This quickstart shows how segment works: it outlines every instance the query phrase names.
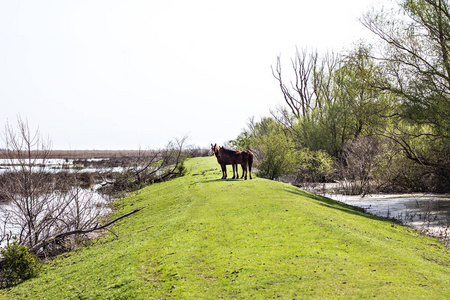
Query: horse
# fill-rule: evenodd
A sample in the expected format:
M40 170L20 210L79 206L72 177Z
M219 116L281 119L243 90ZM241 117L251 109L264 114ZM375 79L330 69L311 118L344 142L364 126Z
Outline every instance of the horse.
M250 150L238 151L230 150L223 147L218 147L217 144L213 145L211 143L211 148L213 152L217 158L219 164L221 165L223 174L222 179L226 179L227 175L226 169L226 165L232 164L233 170L233 178L239 178L238 171L238 164L241 164L243 173L241 178L247 179L248 174L251 180L252 179L251 170L253 162L253 154Z
M251 180L252 179L251 170L253 162L253 154L250 150L238 151L230 150L220 146L219 151L220 156L225 158L225 160L229 160L234 166L235 164L236 171L237 173L238 169L237 164L241 164L243 172L241 179L243 178L247 179L248 174Z
M234 164L229 160L224 157L221 157L220 152L220 150L217 144L211 144L211 149L214 155L216 156L217 160L221 167L223 176L222 177L221 179L225 179L227 178L227 174L226 165L230 165L231 163L233 170L233 175L232 179L239 178L237 164Z

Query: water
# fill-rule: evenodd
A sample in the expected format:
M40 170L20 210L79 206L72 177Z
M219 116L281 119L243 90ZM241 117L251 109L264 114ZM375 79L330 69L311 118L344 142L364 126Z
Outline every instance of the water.
M60 219L65 219L62 222L73 220L76 216L75 212L77 211L76 206L77 205L80 212L79 219L81 223L91 222L111 211L105 204L109 201L99 193L98 193L94 187L87 189L75 188L63 195L57 193L53 193L49 196L45 197L45 206L41 214L43 214L48 209L55 212L55 214L61 213ZM2 203L0 206L0 240L4 235L8 234L12 236L19 234L24 223L23 220L23 214L19 211L17 206L10 203ZM6 239L2 242L0 241L0 247L6 245ZM65 210L60 210L62 206ZM55 223L60 225L57 220Z
M51 173L56 173L62 171L70 172L71 173L78 172L95 173L93 172L103 173L110 172L119 173L123 172L126 168L117 166L108 168L96 168L98 167L80 165L77 160L71 159L55 159L33 159L33 165L32 170L39 171L45 171ZM8 171L13 171L18 170L23 162L18 159L0 159L0 174L4 173ZM90 158L83 161L90 162L96 162L109 160L109 158Z
M82 215L85 221L93 220L111 211L106 206L108 199L100 194L98 190L103 184L97 183L91 188L84 189L73 187L65 197L55 193L46 196L45 202L50 202L46 205L50 207L56 202L56 206L66 207L67 214L61 215L61 218L68 220L73 217L73 213L74 209L70 207L76 201L70 200L76 195L79 205L83 210ZM104 167L100 167L94 163L109 160L109 158L92 158L79 161L75 159L32 159L33 164L32 171L46 172L55 174L60 172L79 173L100 173L107 174L124 172L126 168L118 166ZM0 203L0 247L5 245L6 241L1 242L2 237L6 234L16 235L20 233L21 227L18 223L23 223L18 216L20 215L18 208L10 203ZM16 159L0 159L0 175L6 172L20 170L20 166L23 161ZM66 196L67 200L63 200Z
M326 196L344 203L354 206L362 208L368 213L387 218L392 218L401 222L406 225L414 227L434 236L450 239L450 194L392 194L372 195L364 197L356 196L351 196L335 194L326 194Z

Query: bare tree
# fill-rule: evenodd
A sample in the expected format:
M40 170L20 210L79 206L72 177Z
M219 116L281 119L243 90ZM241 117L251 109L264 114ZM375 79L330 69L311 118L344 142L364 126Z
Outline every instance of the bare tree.
M344 148L343 158L338 165L340 173L344 180L341 183L344 192L351 195L356 195L358 194L365 195L372 192L373 171L377 163L377 157L380 152L380 142L376 138L370 137L360 137L360 138L347 142Z
M272 74L278 82L285 101L291 112L297 118L304 117L308 117L312 110L317 107L321 108L327 102L332 101L334 97L333 92L333 80L332 76L334 71L337 67L339 62L338 56L332 53L320 58L317 52L308 53L305 49L300 53L297 49L295 57L291 59L291 63L293 74L293 79L286 85L285 77L282 73L281 57L277 57L276 69L272 68Z
M48 222L49 216L47 212L49 206L51 202L53 187L54 183L48 180L47 173L44 166L49 157L49 143L44 142L38 131L34 132L30 131L27 121L18 118L17 129L8 123L5 128L4 139L8 158L12 167L12 171L8 177L8 181L3 184L3 193L11 204L13 208L11 212L10 221L13 225L21 227L18 237L20 243L30 246L36 244L43 233L45 227L44 223Z
M6 146L6 152L11 168L2 178L0 189L9 205L5 206L3 212L4 223L1 240L13 235L17 236L19 243L31 248L40 242L57 233L76 230L82 230L92 226L97 219L100 212L96 209L97 199L90 194L80 188L76 181L76 174L53 174L47 167L51 152L50 142L44 141L38 130L31 132L27 121L18 118L16 127L6 124L3 138Z
M305 116L310 109L313 101L314 92L313 83L314 70L317 63L317 53L314 53L308 56L306 50L301 53L297 50L295 58L291 60L292 67L294 75L294 79L288 86L283 80L281 62L281 58L277 56L277 64L275 70L272 67L272 73L278 82L286 103L295 117Z
M105 185L109 186L102 189L106 194L114 195L123 191L138 189L149 184L163 181L182 174L183 163L187 156L186 147L187 135L182 138L177 138L169 142L165 148L161 150L139 150L138 155L131 159L130 163L126 166L121 174L113 180L108 180L104 178Z

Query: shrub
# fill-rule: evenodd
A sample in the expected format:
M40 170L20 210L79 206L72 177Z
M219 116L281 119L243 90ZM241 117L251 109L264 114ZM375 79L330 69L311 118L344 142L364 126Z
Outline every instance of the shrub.
M180 176L185 176L187 172L187 169L185 165L184 166L184 161L182 161L177 165L176 170L176 172L179 173Z
M326 152L322 150L312 151L307 148L303 148L298 152L297 161L298 166L297 177L296 182L324 182L326 177L333 171L334 159Z
M13 240L12 244L8 242L7 246L1 249L0 250L2 257L0 265L0 274L1 286L4 287L10 286L18 283L24 280L37 276L38 272L38 266L36 258L31 254L30 254L25 246L19 244L17 240Z
M258 159L257 169L258 167L258 176L270 179L276 179L281 176L289 174L293 172L295 168L295 159L296 151L292 144L292 142L284 133L272 132L269 135L258 137L258 143L255 149L255 153Z

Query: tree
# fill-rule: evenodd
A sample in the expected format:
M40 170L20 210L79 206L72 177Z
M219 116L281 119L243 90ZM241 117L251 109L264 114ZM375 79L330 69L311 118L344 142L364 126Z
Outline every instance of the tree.
M5 247L0 249L0 253L2 257L0 263L0 288L10 286L24 280L37 276L38 272L38 263L34 256L30 254L25 246L21 245L15 240L11 241Z
M291 62L293 79L286 83L285 75L282 75L282 69L281 58L277 57L276 69L272 68L272 73L274 77L278 82L285 101L291 113L297 118L303 117L308 118L312 110L323 107L328 102L333 101L333 84L332 75L339 63L339 56L333 53L320 57L317 52L308 53L306 49L301 52L297 50L295 55Z
M382 68L382 74L374 84L379 90L388 91L397 97L398 109L391 117L396 118L396 126L383 134L399 144L408 158L423 166L429 172L441 178L447 186L450 172L450 109L450 13L448 0L403 0L400 5L401 16L386 13L385 11L369 13L363 17L362 23L384 42L384 47L376 58Z
M103 179L109 187L101 190L106 193L110 192L113 196L119 191L127 191L139 189L149 184L166 180L176 176L182 176L186 171L184 166L184 162L187 157L186 148L187 135L182 138L177 138L167 144L166 148L159 150L149 150L145 151L140 149L137 156L133 158L129 165L125 167L123 172L114 181Z
M346 141L355 139L362 134L368 134L375 128L385 126L387 118L380 118L381 114L386 114L389 109L388 97L372 86L373 78L379 71L377 65L370 56L371 50L369 46L360 43L356 49L344 55L339 55L330 54L319 58L316 52L308 56L304 51L301 55L297 50L296 56L292 63L296 81L291 82L291 89L286 85L282 77L280 59L277 59L277 66L274 75L280 85L287 107L278 109L277 113L272 113L278 122L282 124L294 134L294 138L301 147L306 147L313 151L324 150L335 157L339 156Z
M278 57L276 67L272 71L273 75L278 82L285 101L286 107L281 107L276 111L272 112L273 117L291 133L293 138L300 147L306 147L314 150L325 149L326 146L334 143L330 143L328 125L323 118L325 115L330 117L329 109L336 99L334 73L339 66L340 62L339 56L332 53L321 57L317 52L308 53L305 49L301 53L297 50L295 56L291 61L292 69L291 73L293 80L286 80L290 77L282 73L282 66L280 57ZM326 149L331 152L335 152L334 149Z
M43 240L57 233L61 232L85 229L93 225L100 213L96 206L95 199L81 189L77 182L75 173L57 176L51 173L46 166L51 156L50 142L44 140L38 130L31 132L27 121L18 118L16 128L7 123L3 137L6 148L6 154L13 169L2 176L2 181L0 187L0 192L9 204L5 211L7 227L3 227L0 240L11 234L4 231L8 228L16 228L17 242L22 245L31 248Z
M296 152L291 140L285 134L273 131L266 135L262 135L258 137L256 152L258 159L258 175L265 178L272 179L276 179L283 175L291 174L295 169L295 154Z
M282 125L278 123L272 118L267 117L256 123L252 118L248 124L249 129L244 131L234 140L229 142L237 149L250 149L254 152L259 176L270 179L276 179L281 176L291 173L295 170L295 161L296 147L288 132L284 129Z
M334 160L329 154L322 150L312 151L307 148L302 148L296 156L296 169L297 167L296 182L297 184L301 184L307 182L311 182L313 183L326 181L326 177L333 171Z

